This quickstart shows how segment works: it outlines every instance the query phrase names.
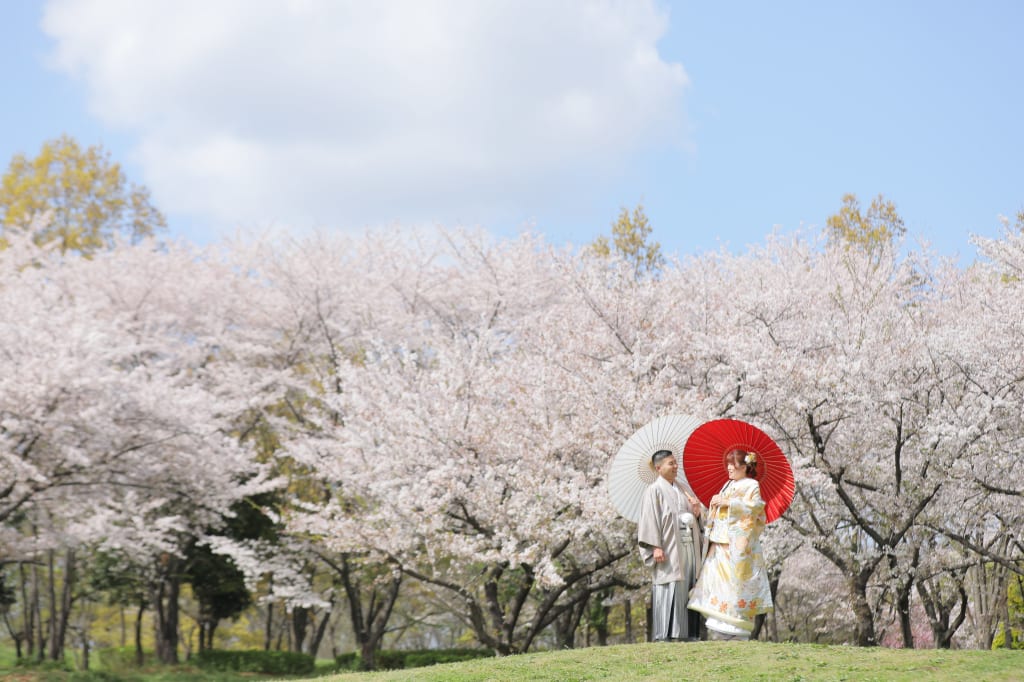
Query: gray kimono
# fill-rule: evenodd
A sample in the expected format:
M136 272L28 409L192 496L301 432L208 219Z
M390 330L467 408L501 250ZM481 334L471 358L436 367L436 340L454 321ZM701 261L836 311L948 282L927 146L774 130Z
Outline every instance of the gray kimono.
M699 520L701 508L692 509L685 494L693 494L687 485L678 479L673 485L660 476L646 490L642 501L638 531L638 543L643 564L652 569L653 584L653 625L652 640L692 639L698 635L699 615L688 613L686 607L689 591L695 583L701 566L701 533ZM654 562L654 547L660 547L665 555L665 562Z

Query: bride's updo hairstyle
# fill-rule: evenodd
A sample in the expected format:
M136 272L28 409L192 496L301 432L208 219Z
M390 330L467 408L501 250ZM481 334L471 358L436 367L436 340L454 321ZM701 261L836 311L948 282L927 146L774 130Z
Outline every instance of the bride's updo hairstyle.
M726 454L725 459L726 463L731 463L737 467L741 466L745 468L747 476L751 478L757 478L757 454L739 449L732 449Z

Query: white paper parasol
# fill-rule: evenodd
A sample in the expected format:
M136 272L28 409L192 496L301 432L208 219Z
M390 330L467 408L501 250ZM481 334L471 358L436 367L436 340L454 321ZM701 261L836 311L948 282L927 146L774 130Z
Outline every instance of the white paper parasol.
M628 439L613 458L608 475L608 487L613 505L623 517L633 522L639 521L642 496L647 487L656 480L657 474L651 465L651 455L660 450L671 450L679 463L679 477L683 477L682 457L685 445L690 435L701 423L697 418L687 415L666 415L655 419L641 428Z

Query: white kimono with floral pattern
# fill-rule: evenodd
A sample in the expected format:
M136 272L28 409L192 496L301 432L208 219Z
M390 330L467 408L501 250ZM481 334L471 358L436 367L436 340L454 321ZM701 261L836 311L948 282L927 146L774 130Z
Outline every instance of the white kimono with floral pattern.
M766 523L765 506L757 479L746 478L729 482L721 493L727 500L714 514L708 531L710 544L698 581L691 591L688 608L748 632L753 629L755 615L773 610L773 604L759 539Z

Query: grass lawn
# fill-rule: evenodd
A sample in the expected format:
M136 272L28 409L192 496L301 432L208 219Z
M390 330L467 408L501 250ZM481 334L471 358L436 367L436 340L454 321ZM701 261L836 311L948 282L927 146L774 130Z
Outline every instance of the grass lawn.
M762 680L864 680L929 682L936 681L977 682L990 681L1024 682L1024 651L959 651L913 650L751 642L703 642L623 645L538 653L410 669L369 673L328 674L315 678L324 682L378 682L392 680L423 682L515 681L522 680L572 682L591 680L661 680L677 682L696 680L729 681ZM271 680L267 675L204 672L189 666L164 667L155 666L139 671L74 673L57 670L15 668L12 654L0 646L0 679L13 682L230 682Z
M987 651L907 650L797 644L777 644L754 642L702 642L623 645L521 655L497 659L485 659L413 669L373 673L347 673L320 678L326 682L375 682L389 680L450 682L524 680L571 682L589 680L663 680L677 682L688 680L864 680L928 682L936 681L979 682L983 680L1024 681L1024 651Z

